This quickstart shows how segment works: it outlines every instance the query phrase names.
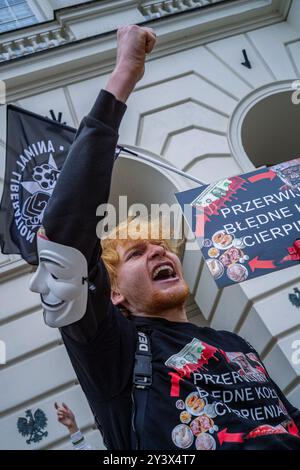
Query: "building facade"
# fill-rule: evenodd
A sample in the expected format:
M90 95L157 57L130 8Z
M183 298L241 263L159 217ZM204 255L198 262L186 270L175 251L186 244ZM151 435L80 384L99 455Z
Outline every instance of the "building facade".
M5 0L0 5L0 79L6 84L6 98L8 102L48 117L51 109L69 125L77 127L92 105L100 89L105 85L114 65L116 49L116 29L121 25L134 23L154 28L157 34L157 46L147 60L145 75L128 101L128 108L120 129L119 142L136 151L187 172L206 183L300 156L299 130L300 106L292 103L291 95L300 78L300 2L296 0L104 0L88 1L42 0L15 1ZM18 257L0 254L0 339L6 347L6 363L0 366L0 424L2 449L69 449L68 439L63 427L57 423L53 405L55 401L64 401L75 411L80 427L95 448L104 447L63 345L59 332L44 325L38 296L27 289L32 269ZM261 356L270 374L295 406L300 407L300 331L300 268L296 266L233 286L218 290L194 242L188 242L183 255L184 272L192 293L187 306L192 323L233 331L252 343ZM135 157L123 154L117 161L112 183L111 202L117 203L117 195L126 193L130 204L175 203L174 192L197 186L189 180ZM38 442L30 442L18 432L17 420L38 409L42 410L48 421ZM0 108L1 130L0 182L3 187L5 152L5 105Z

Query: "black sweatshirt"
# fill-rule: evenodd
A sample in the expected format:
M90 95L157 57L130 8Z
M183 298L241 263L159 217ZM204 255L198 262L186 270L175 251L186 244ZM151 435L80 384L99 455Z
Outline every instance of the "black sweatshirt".
M100 256L100 244L96 234L96 207L108 200L118 129L126 107L111 94L102 90L91 111L82 121L44 215L43 224L50 240L79 249L86 257L95 289L90 289L85 316L79 321L61 329L63 339L75 371L109 449L131 449L132 376L137 338L137 328L146 330L150 334L153 359L153 384L149 393L141 445L143 449L181 450L224 449L300 449L300 413L286 399L267 373L256 352L246 341L232 333L199 327L190 323L171 322L163 319L135 317L129 320L110 302L110 285L108 275Z

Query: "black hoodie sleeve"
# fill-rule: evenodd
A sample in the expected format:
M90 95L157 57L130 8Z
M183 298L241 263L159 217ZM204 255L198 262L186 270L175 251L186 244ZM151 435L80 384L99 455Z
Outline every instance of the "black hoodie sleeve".
M50 240L59 243L74 247L81 251L85 256L90 267L95 261L95 253L99 248L99 240L96 235L96 227L97 223L96 210L99 205L107 202L109 196L111 177L113 167L115 150L117 143L119 126L126 109L126 105L118 100L109 92L102 90L88 116L83 118L67 157L53 193L46 208L43 219L43 225Z
M117 145L119 125L126 110L126 105L118 100L109 92L102 90L88 116L83 118L44 214L43 223L47 237L54 242L74 247L82 252L88 263L90 278L94 286L89 290L88 303L85 316L79 321L62 328L62 332L77 341L86 343L96 336L99 324L107 314L110 296L110 285L107 273L100 256L100 242L96 234L96 226L100 219L96 214L97 207L101 204L105 204L108 200L116 145Z

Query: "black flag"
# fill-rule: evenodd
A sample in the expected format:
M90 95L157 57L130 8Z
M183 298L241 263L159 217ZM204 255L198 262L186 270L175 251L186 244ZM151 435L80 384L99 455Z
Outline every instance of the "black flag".
M36 234L41 224L44 211L53 190L62 167L76 133L75 129L9 104L7 110L6 153L6 160L4 186L0 208L0 241L1 251L5 254L20 254L24 260L31 264L37 264L36 241Z

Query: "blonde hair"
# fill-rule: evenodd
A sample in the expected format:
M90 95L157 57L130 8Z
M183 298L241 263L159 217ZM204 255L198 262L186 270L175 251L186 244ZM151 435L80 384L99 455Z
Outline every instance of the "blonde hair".
M162 220L160 219L151 220L134 217L128 217L127 219L110 231L106 237L101 240L102 252L102 259L108 272L112 288L117 287L117 272L120 261L120 257L117 248L119 246L124 246L131 242L147 240L153 243L162 243L167 250L179 256L181 255L182 247L184 239L174 239L172 231L166 236Z

